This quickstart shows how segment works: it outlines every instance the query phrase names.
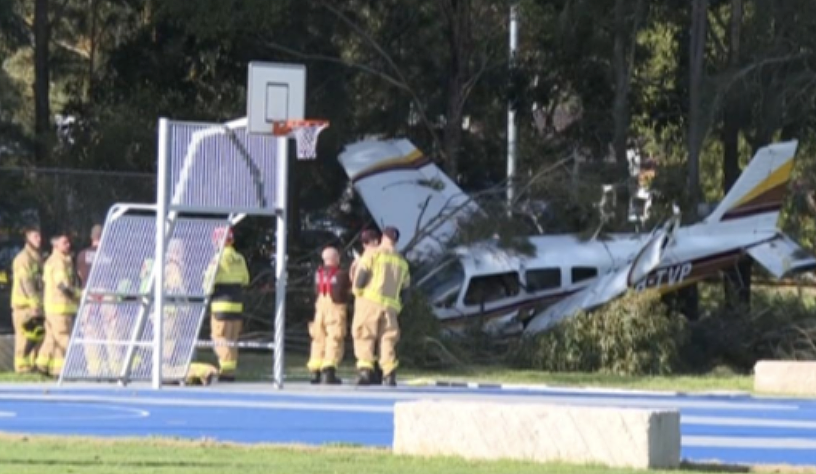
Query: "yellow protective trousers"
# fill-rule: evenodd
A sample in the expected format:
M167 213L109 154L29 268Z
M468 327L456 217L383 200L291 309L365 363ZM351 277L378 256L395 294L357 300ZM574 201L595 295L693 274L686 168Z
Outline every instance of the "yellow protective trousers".
M45 338L42 346L36 359L36 364L40 371L55 376L59 375L65 362L65 357L74 322L74 315L50 315L46 314Z
M211 339L216 343L233 343L238 341L242 329L243 321L239 319L231 320L224 320L211 317ZM219 359L220 374L229 376L234 374L237 368L239 350L236 346L214 345L214 351Z
M328 368L337 368L343 359L344 353L344 339L347 333L347 305L335 303L329 295L321 295L317 297L315 317L313 321L309 323L309 332L311 339L311 347L310 358L307 364L308 369L313 372Z
M355 310L352 325L352 334L354 341L354 349L358 369L373 369L376 358L375 354L378 343L380 353L379 364L385 377L398 367L398 361L396 355L396 346L400 337L400 332L398 322L398 312L394 309L364 298L357 298L355 302Z
M43 334L33 334L25 329L25 325L36 315L33 310L25 309L13 309L12 314L13 325L15 337L14 340L14 370L18 373L27 373L33 371L37 352L42 344Z

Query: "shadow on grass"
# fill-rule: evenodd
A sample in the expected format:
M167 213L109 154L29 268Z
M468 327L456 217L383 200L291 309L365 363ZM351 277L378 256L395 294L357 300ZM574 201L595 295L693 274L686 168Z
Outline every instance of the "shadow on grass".
M751 472L751 468L747 466L722 464L716 463L700 463L684 461L680 466L680 470L684 471L705 472L730 473L744 473Z

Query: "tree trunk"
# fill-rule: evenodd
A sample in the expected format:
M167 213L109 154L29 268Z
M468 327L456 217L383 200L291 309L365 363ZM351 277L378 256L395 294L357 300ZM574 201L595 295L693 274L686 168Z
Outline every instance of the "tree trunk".
M617 192L616 215L618 220L625 220L630 197L636 189L637 180L629 175L627 138L629 134L631 115L629 100L635 44L643 8L643 0L637 0L633 14L630 28L627 21L629 0L615 0L615 29L613 53L613 61L615 81L615 90L612 113L613 125L613 149L620 176L616 176L615 180L624 179L629 183L625 192Z
M707 20L708 0L693 0L692 7L689 58L690 70L688 144L688 161L689 171L688 180L689 200L694 221L699 219L698 206L700 202L699 175L699 159L707 128L704 117L702 100Z
M725 91L726 99L723 121L722 137L723 147L723 194L727 193L736 181L740 173L739 158L739 134L743 125L742 114L740 104L741 96L740 91L733 87L729 90ZM726 308L734 312L740 305L746 310L750 310L750 261L741 261L737 266L724 272L723 281ZM738 68L740 63L740 41L743 17L743 0L731 0L730 31L728 49L728 69L735 72Z
M449 2L444 10L447 16L448 30L448 39L450 54L448 89L444 138L444 150L447 162L447 172L455 182L459 180L459 173L458 160L462 138L462 123L464 108L465 85L469 74L469 56L471 45L471 7L470 0L448 0Z
M97 47L99 4L99 0L90 0L90 6L91 22L89 39L90 37L90 45L88 69L87 88L87 97L89 101L92 99L95 71Z
M50 116L50 82L49 59L50 30L49 15L49 0L35 0L34 24L35 46L35 74L34 89L35 111L35 159L38 164L47 163L52 139Z
M447 173L455 182L459 182L458 158L462 139L462 111L459 103L461 99L461 78L457 76L451 76L449 83L449 87L448 102L444 135L444 149L447 162Z
M700 191L699 186L699 160L703 143L707 129L707 122L703 113L702 94L704 71L708 0L692 0L691 27L689 50L690 79L689 90L689 119L687 136L688 144L688 184L691 221L695 222L699 220ZM694 320L699 319L699 296L697 284L693 284L684 289L685 313L689 319Z

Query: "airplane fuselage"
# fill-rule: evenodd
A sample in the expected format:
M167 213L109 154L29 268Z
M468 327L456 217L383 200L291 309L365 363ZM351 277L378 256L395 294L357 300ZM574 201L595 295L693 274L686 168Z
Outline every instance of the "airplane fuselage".
M419 286L431 299L435 314L447 329L458 332L471 324L478 324L489 332L509 335L519 333L528 319L548 306L582 289L606 273L628 262L649 240L650 234L617 234L606 240L581 241L570 235L542 236L530 237L530 243L535 247L535 255L523 255L500 249L489 243L458 249L445 261L419 281ZM667 293L715 275L737 263L744 249L772 238L777 234L772 232L732 233L718 225L697 225L678 229L673 239L668 245L659 266L634 285L633 290L657 289L661 293Z

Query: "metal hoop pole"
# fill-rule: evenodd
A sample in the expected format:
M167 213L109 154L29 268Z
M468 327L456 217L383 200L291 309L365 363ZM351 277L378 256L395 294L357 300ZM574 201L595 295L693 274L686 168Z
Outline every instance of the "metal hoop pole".
M275 270L276 278L276 297L274 331L274 384L277 389L283 389L285 316L286 306L286 292L287 284L286 279L287 233L288 187L288 136L277 136L276 158L278 172L276 177L277 207L276 252Z
M168 193L169 132L169 123L165 117L159 120L159 137L157 189L156 234L154 265L154 297L153 350L152 385L153 389L160 390L162 383L163 343L163 325L165 301L165 271L167 216L168 201L167 197Z

